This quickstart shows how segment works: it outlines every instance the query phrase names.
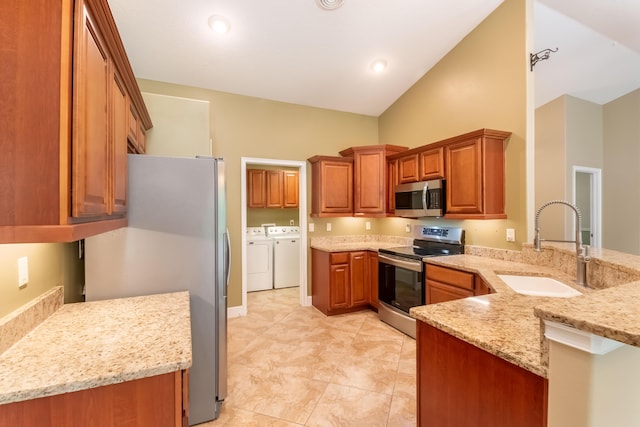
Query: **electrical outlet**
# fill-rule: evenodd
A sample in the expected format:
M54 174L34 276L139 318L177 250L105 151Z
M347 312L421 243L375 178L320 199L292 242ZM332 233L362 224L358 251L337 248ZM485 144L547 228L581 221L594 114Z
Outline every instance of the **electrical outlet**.
M328 231L328 232L332 230L332 228L331 223L327 223L326 226L326 231Z
M411 231L411 224L407 223L406 225L405 223L405 232L410 233Z
M511 242L515 242L515 229L511 228L507 228L509 229L506 229L506 241Z
M26 256L18 259L18 285L20 288L24 286L28 283L29 279L28 270L28 259Z
M365 224L365 229L367 230L371 230L371 224L368 220Z
M315 227L314 223L309 223L308 226L308 230L309 232L313 232L315 231Z

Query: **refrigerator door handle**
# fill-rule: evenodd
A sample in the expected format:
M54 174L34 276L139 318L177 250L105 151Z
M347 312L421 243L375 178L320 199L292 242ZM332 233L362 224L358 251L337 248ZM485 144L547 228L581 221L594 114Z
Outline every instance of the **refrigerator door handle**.
M226 284L226 288L228 288L230 277L231 254L231 246L228 226L226 229L225 236L225 266Z

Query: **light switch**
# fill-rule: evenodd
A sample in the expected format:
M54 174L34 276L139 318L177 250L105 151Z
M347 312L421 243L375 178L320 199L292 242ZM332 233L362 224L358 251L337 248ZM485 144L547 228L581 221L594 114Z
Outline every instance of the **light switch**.
M331 231L332 228L331 223L327 223L326 226L326 231Z
M309 232L314 232L315 230L315 228L314 223L310 223L309 222L308 227Z
M371 224L368 220L365 224L365 228L366 230L370 230L371 228Z
M21 287L25 286L28 282L29 281L28 272L28 259L26 256L18 259L18 286Z

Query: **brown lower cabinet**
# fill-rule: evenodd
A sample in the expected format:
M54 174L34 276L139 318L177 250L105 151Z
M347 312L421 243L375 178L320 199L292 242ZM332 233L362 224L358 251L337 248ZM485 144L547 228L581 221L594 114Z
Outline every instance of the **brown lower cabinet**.
M458 270L435 265L428 264L426 267L426 278L425 282L426 304L433 304L443 302L474 296L487 294L491 291L487 284L478 276L473 273Z
M312 305L326 315L340 314L365 309L370 306L377 307L377 253L369 251L358 251L328 252L312 248ZM375 272L372 267L375 257Z
M189 370L184 370L125 382L30 400L0 405L0 426L43 427L63 426L68 427L108 427L129 425L134 426L175 427L188 426L188 386Z
M421 321L417 321L417 372L418 426L511 427L538 427L547 425L548 380L502 359L448 334Z

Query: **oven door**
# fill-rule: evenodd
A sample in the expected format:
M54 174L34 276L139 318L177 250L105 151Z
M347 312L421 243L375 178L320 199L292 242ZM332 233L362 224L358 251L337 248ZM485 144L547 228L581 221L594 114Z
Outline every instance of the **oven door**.
M410 307L420 306L425 304L425 296L423 270L424 263L420 260L416 260L409 258L383 253L379 253L378 257L379 275L378 279L379 293L379 300L384 303L401 311L408 315Z

